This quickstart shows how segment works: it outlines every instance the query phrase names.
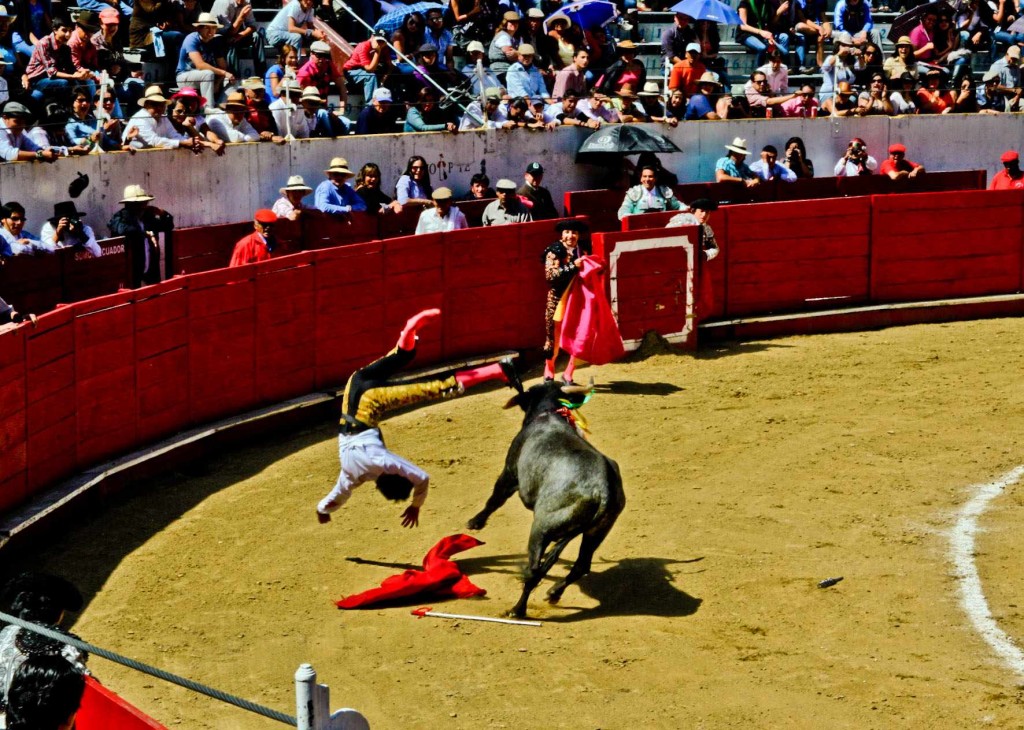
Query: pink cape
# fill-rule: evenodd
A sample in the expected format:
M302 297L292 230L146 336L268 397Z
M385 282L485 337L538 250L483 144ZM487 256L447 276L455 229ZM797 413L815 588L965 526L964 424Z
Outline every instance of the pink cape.
M336 605L343 609L361 608L387 601L417 596L466 598L485 595L486 591L473 584L461 571L457 564L449 559L451 555L485 544L470 535L458 534L443 538L428 552L423 561L424 570L409 570L384 580L379 587L339 600Z
M591 364L600 365L615 361L624 355L625 351L620 333L605 292L604 261L597 256L584 256L580 272L571 285L565 304L560 335L560 348L568 353Z

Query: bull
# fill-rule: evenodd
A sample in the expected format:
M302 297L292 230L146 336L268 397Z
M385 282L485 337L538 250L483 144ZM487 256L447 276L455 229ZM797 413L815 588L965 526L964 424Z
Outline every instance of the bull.
M490 515L504 504L517 490L525 506L534 513L528 547L528 563L525 570L522 596L508 614L515 617L525 617L528 597L553 566L568 543L582 534L579 555L566 577L548 590L547 601L557 603L567 586L589 573L593 554L608 534L625 505L625 498L618 464L599 451L584 438L576 424L572 408L584 402L591 387L564 385L549 381L532 387L511 399L505 408L520 406L525 413L523 425L510 446L503 469L483 509L468 521L469 530L479 530L485 526Z

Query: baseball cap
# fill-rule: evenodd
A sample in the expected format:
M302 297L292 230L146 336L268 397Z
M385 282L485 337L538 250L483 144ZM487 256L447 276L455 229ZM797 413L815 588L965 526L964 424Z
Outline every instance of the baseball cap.
M687 44L685 48L685 52L691 52L691 51L699 53L701 52L701 44L694 42L692 42Z
M486 53L486 50L483 44L479 41L474 40L469 43L466 47L467 53L478 52L482 53Z
M1012 150L1008 150L1002 154L1000 159L1002 163L1006 163L1015 161L1019 161L1019 155L1017 151Z
M1010 45L1007 49L1006 56L1010 58L1014 58L1018 59L1021 58L1021 48L1016 45Z
M372 93L372 99L381 102L392 102L393 99L391 91L385 87L379 87Z
M544 173L543 167L540 163L534 162L528 165L526 169L526 173L533 175L539 175Z

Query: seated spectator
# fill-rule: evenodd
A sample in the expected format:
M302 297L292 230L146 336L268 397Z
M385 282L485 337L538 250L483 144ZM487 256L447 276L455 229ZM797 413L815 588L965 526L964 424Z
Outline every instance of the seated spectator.
M21 65L12 40L12 26L18 15L9 14L6 6L0 5L0 60L3 64L0 70L5 77L3 82L7 83L8 78L13 82L16 78L16 69Z
M617 111L609 103L609 98L596 90L591 90L589 98L581 98L577 105L577 109L589 119L599 123L620 123Z
M617 112L622 123L637 123L650 121L645 109L638 102L638 97L631 85L625 83L616 94L612 101L612 106Z
M357 183L355 191L364 200L368 213L381 215L393 213L401 213L403 205L385 194L381 187L381 172L379 166L374 163L365 163L356 177Z
M928 70L924 77L924 86L916 91L916 103L921 114L948 114L954 110L955 101L949 89L939 88L943 82L943 72L934 68Z
M83 87L76 87L72 92L72 99L71 116L65 127L65 135L70 143L87 152L98 146L105 151L120 150L131 147L121 142L119 131L119 124L114 120L107 120L107 124L114 132L110 133L103 129L91 110L91 101L87 90Z
M438 47L431 43L425 43L417 49L415 58L417 62L413 69L413 78L418 85L444 89L448 89L455 86L461 81L461 77L453 71L448 71L440 64Z
M545 220L559 218L559 213L554 204L550 191L542 185L544 173L544 167L539 162L531 162L527 166L524 176L524 184L518 189L517 193L529 207L534 220Z
M133 48L144 49L155 57L168 59L173 62L178 60L180 47L186 33L173 26L179 11L183 6L169 0L134 0L129 25L128 45Z
M798 98L801 94L785 92L777 95L770 88L768 78L764 71L758 69L753 72L743 88L751 117L758 118L765 118L768 114L768 109L772 109L773 113L777 112L782 115L781 104Z
M510 129L517 126L514 122L510 122L507 115L507 106L502 105L501 89L494 87L488 89L485 95L485 102L482 108L479 101L473 101L466 108L466 112L460 120L459 131L479 129L505 128Z
M670 90L680 89L685 97L689 98L698 92L698 84L700 79L709 71L701 59L701 45L696 42L691 42L686 45L685 57L673 65L670 76L668 86Z
M833 31L833 24L827 17L826 3L822 0L813 0L802 5L803 17L794 24L794 32L800 36L797 40L797 49L804 49L798 56L801 73L813 73L823 62L827 42L831 39ZM806 50L809 46L815 50L815 57L813 61L806 58Z
M866 143L861 138L853 138L849 144L843 157L838 160L834 169L834 175L837 177L869 175L878 168L877 160L868 154Z
M100 16L92 10L81 10L75 18L75 25L68 40L68 46L71 55L72 63L76 71L84 69L88 72L88 78L94 82L100 82L99 72L100 68L98 49L93 43L92 37L100 31Z
M218 32L228 49L226 56L237 57L238 50L251 48L259 26L253 15L253 9L249 0L214 0L210 9L211 13L221 26ZM236 65L231 63L232 58L228 58L230 67L237 69Z
M292 134L297 138L317 138L336 137L346 133L348 120L340 117L335 113L330 113L324 108L326 101L319 93L316 87L309 86L302 89L300 100L302 114L298 128L292 126Z
M875 43L868 43L864 47L860 56L855 64L856 87L868 87L871 79L874 75L879 74L886 78L883 62L881 49Z
M986 15L986 21L990 23L992 39L998 44L1017 45L1024 43L1024 33L1017 29L1011 30L1019 16L1019 4L1011 0L998 0L993 3L979 3L979 10Z
M772 145L767 145L762 148L759 160L750 165L750 169L763 181L769 181L775 179L780 179L785 182L795 182L798 176L790 169L777 162L778 154L777 148Z
M132 271L132 288L158 283L161 279L161 261L162 255L159 235L170 233L174 228L174 219L170 213L150 204L154 197L146 192L141 185L133 184L125 187L123 196L120 202L123 207L113 215L108 223L108 229L111 236L125 237L125 248L131 253Z
M661 88L656 81L648 81L643 88L638 94L639 99L638 103L642 106L648 121L653 122L666 123L671 126L675 126L679 123L677 119L668 117L665 110L664 99L661 93Z
M315 13L313 7L313 0L289 0L277 13L266 29L267 42L276 48L280 49L286 44L297 50L317 40L327 40L322 32L314 28Z
M346 182L355 175L348 167L346 158L334 157L326 171L327 179L319 184L315 192L315 208L324 213L337 216L347 216L353 212L366 212L366 205L363 201Z
M206 103L205 98L200 96L192 87L183 87L170 97L169 101L168 116L172 125L179 134L187 136L195 141L196 147L194 151L201 152L203 147L209 149L222 156L225 152L225 140L218 135L209 125L206 117L203 113ZM217 110L211 110L216 114Z
M544 106L553 101L548 94L546 86L540 71L533 64L535 53L533 46L528 44L521 44L518 49L518 61L510 66L507 73L507 79L506 83L510 96L528 99L537 116L542 115Z
M892 180L912 179L917 177L925 172L924 165L906 159L906 147L898 142L888 146L888 157L882 164L879 170L879 174L886 175Z
M463 76L471 80L470 94L475 97L479 97L482 91L492 88L498 88L502 95L506 92L498 78L485 64L486 51L481 41L473 41L468 44L466 51L467 55L467 62L461 72ZM476 68L480 61L482 74Z
M762 65L770 49L776 48L784 55L789 53L789 35L786 31L788 25L780 16L785 14L777 12L780 4L772 0L759 1L755 0L740 0L736 9L741 21L736 31L736 41L745 46L747 50L756 54L756 65Z
M1024 189L1024 171L1020 166L1020 160L1018 152L1012 150L1008 150L1002 154L1000 159L1004 169L995 174L990 185L990 189L997 190Z
M997 90L998 84L1000 77L998 72L990 70L982 76L982 83L976 87L976 96L978 111L987 114L1004 112L1005 107L1005 98Z
M303 198L313 192L312 188L305 183L302 175L294 175L289 177L285 186L280 189L281 197L272 205L272 210L278 218L294 221L299 219L305 207L302 202Z
M551 128L562 125L569 126L585 126L597 130L601 124L599 118L591 118L578 109L579 98L572 92L568 92L562 98L560 102L556 102L545 109L543 117L543 121Z
M722 86L711 72L706 72L698 81L698 93L693 95L688 101L684 119L689 120L712 120L721 118L715 109Z
M212 131L222 140L229 143L272 141L279 143L284 143L283 137L277 137L269 132L258 132L246 118L249 108L246 101L244 92L238 91L230 93L226 100L221 106L225 113L211 115L208 122Z
M32 118L28 108L16 101L9 101L3 108L0 118L0 159L8 162L19 161L30 161L34 160L52 162L60 157L60 152L52 147L42 147L34 142L26 133L26 127L31 124Z
M858 98L857 114L861 116L874 115L893 115L895 111L891 101L884 74L876 73L871 77L869 89L862 92Z
M418 235L456 230L468 228L468 223L465 216L452 202L453 193L448 187L439 187L432 192L433 207L423 210L420 215L415 232Z
M572 93L578 97L586 96L587 90L586 70L589 65L589 51L585 48L578 48L573 57L573 62L563 68L555 74L554 84L551 96L557 101L563 99L567 93Z
M176 72L176 81L181 86L190 86L195 89L212 104L216 102L222 89L234 82L234 76L228 68L224 52L216 33L221 27L212 13L202 13L193 25L197 30L185 36L180 50Z
M20 663L10 683L7 693L6 729L11 730L67 730L75 726L75 721L85 688L85 675L62 657L50 654L28 656Z
M894 115L917 114L916 92L915 90L916 84L916 80L914 76L908 72L899 77L894 85L896 86L895 90L890 94L890 101L893 106Z
M264 78L267 97L271 103L281 97L280 84L287 78L295 80L299 66L298 61L298 48L286 44L281 47L276 64L269 67L266 72Z
M671 125L675 126L684 119L687 107L687 99L681 89L676 89L670 92L665 108L665 114L666 118Z
M661 66L668 62L673 67L686 61L691 49L697 40L697 36L694 24L694 19L684 13L675 12L672 25L663 30L660 37L662 61ZM670 81L670 89L679 88ZM696 43L698 55L700 51L700 45ZM704 72L701 71L697 78Z
M781 114L785 117L795 117L812 118L817 116L819 107L819 103L815 95L815 90L812 84L803 84L792 99L781 104Z
M310 136L311 130L315 128L315 109L312 120L307 114L306 108L300 103L302 91L295 80L289 78L284 80L279 87L279 97L268 106L273 117L275 125L280 133L284 134L286 140L299 138L300 134Z
M364 99L370 99L376 89L386 83L389 76L396 71L392 60L391 53L383 36L375 34L368 39L357 44L353 50L352 54L346 61L343 68L346 79L354 84L361 85Z
M595 85L596 89L602 93L609 96L618 92L624 84L629 84L634 88L642 88L646 81L646 68L643 62L637 59L637 53L638 49L635 43L630 40L624 40L617 43L616 50L618 58L605 72Z
M24 255L29 255L48 252L41 244L38 238L29 232L25 231L26 215L24 207L18 202L12 201L0 207L0 250L3 256Z
M645 165L640 168L640 183L628 189L625 194L623 201L617 213L618 220L622 220L625 216L684 209L683 206L675 195L671 187L657 184L658 168L653 165Z
M54 251L65 248L76 248L84 252L89 257L99 257L103 254L97 243L93 229L80 219L87 214L77 210L74 201L66 201L55 204L54 209L54 215L43 226L39 235L42 247L50 251Z
M410 206L428 207L433 204L430 196L432 189L427 161L422 156L416 155L409 158L405 171L396 184L396 200L403 206Z
M954 113L973 114L984 114L989 115L1002 113L998 110L988 109L983 109L979 106L976 85L972 74L969 71L964 73L960 78L958 91L954 95Z
M83 85L88 87L90 98L95 95L95 85L92 79L92 73L86 68L76 69L72 60L70 49L68 45L74 26L65 18L58 17L53 20L52 32L40 40L35 46L25 71L25 75L34 100L41 104L58 99L67 101L72 85Z
M821 67L822 79L822 84L819 90L819 101L824 105L825 101L833 95L834 90L844 83L852 87L856 80L856 68L857 53L852 38L848 33L839 33L834 36L835 44L835 49L834 53L826 57Z
M269 132L273 136L279 134L267 100L263 80L258 77L249 77L242 82L241 88L244 93L246 106L246 119L258 133Z
M392 34L391 43L398 53L411 58L419 47L425 43L425 20L422 12L412 12L404 18L401 26ZM403 74L409 74L412 69L409 64L404 61L400 60L398 67Z
M510 66L518 61L518 50L519 42L516 37L520 22L520 15L514 11L506 11L502 17L501 22L489 44L487 55L490 69L499 79L503 79Z
M556 12L548 17L546 23L548 29L547 33L553 52L551 59L553 67L558 70L571 65L577 49L587 45L579 35L578 30L572 25L572 21L564 14ZM607 68L611 61L610 60L601 65L601 71Z
M884 61L883 69L890 80L900 79L905 74L910 74L915 82L918 77L918 64L914 52L913 44L908 36L901 36L896 42L893 55Z
M403 131L408 132L442 131L457 132L457 126L447 118L446 112L437 106L437 92L429 87L420 88L416 103L409 106L406 115Z
M329 94L331 85L334 85L339 95L339 104L338 111L343 114L346 108L348 95L345 81L342 75L338 74L331 59L331 46L324 41L314 41L310 47L310 56L306 63L301 66L297 73L297 81L304 89L312 86L316 88L322 98L326 99Z
M481 221L483 226L505 225L515 223L529 222L533 220L532 212L520 199L516 193L516 186L514 181L502 178L497 182L495 190L496 200L487 205L482 214Z
M746 147L746 140L736 137L730 144L726 145L727 155L716 162L715 177L715 182L729 181L742 183L748 187L753 187L760 183L760 178L743 162L750 152Z
M399 110L394 106L391 91L385 87L377 87L370 98L370 103L364 106L357 119L355 131L356 134L381 134L398 133Z
M499 126L506 129L525 128L536 130L546 128L542 118L537 118L534 114L528 101L524 98L520 97L508 101L504 106L506 121L500 124Z
M565 67L559 56L559 49L557 41L544 30L545 13L538 8L529 8L520 25L519 35L520 45L528 44L534 47L536 52L534 63L541 72L549 89L554 82L554 74Z
M200 151L201 144L189 135L180 134L165 115L168 100L163 95L159 86L154 85L147 88L142 100L142 108L131 118L126 126L122 142L136 149L156 148L167 149L186 148L194 152Z
M254 231L236 242L228 267L236 267L271 259L271 253L274 247L273 228L279 217L271 210L261 209L254 213Z
M425 15L425 23L424 42L432 44L437 48L438 62L441 69L445 71L454 70L454 40L452 32L444 26L444 10L437 8L430 8Z
M791 137L786 143L784 161L786 167L794 173L797 178L814 178L814 167L812 162L807 156L806 149L803 140L799 137Z
M856 116L858 112L858 99L851 84L846 81L840 81L837 90L822 100L820 107L823 114L837 117Z
M835 4L833 25L835 33L844 33L850 35L854 45L861 49L871 41L877 45L881 42L879 35L874 28L870 2L866 0L840 0Z
M989 72L996 72L999 76L999 80L996 86L996 91L1002 95L1005 101L1004 111L1009 112L1022 111L1021 100L1022 95L1020 63L1021 55L1021 47L1016 45L1012 45L1007 48L1004 56L994 62L990 67Z
M469 190L465 196L460 200L469 201L483 199L491 199L496 198L496 191L490 187L489 177L483 173L476 173L471 178ZM513 191L515 186L513 185Z

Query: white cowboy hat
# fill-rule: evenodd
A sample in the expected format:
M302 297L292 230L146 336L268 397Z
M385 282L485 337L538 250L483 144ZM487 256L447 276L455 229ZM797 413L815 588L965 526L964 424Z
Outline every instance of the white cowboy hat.
M355 177L355 175L348 167L347 159L340 157L336 157L331 160L329 167L324 172L329 172L338 173Z
M146 202L154 199L154 196L147 193L141 185L136 184L132 184L125 187L123 197L119 202L121 203L134 202Z
M163 96L162 89L157 85L151 85L145 89L144 95L141 101L144 105L149 102L154 103L167 103L167 98Z
M197 20L193 24L192 22L193 27L208 26L214 27L218 29L222 27L213 13L205 12L200 14Z
M291 190L302 190L312 192L313 188L305 183L303 177L300 175L293 175L288 178L286 185L279 190L282 194L286 191Z
M324 99L320 96L318 88L314 86L307 86L302 90L301 101L309 100L324 104Z
M726 149L733 152L744 155L749 155L750 153L746 146L746 140L738 137L733 139L731 144L724 145Z

